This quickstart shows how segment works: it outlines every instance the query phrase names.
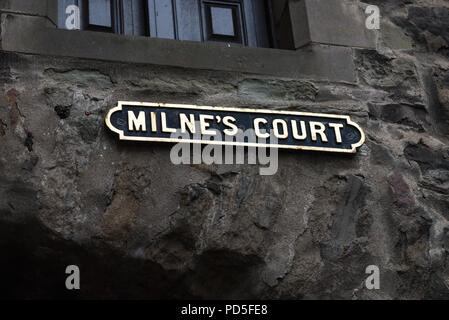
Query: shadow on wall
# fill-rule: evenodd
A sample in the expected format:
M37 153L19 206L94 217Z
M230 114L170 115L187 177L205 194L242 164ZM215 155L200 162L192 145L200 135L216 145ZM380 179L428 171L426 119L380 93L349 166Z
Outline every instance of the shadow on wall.
M24 224L0 223L0 272L3 276L0 299L194 299L212 297L220 299L233 296L233 292L239 296L244 295L253 284L248 281L248 275L254 272L252 268L256 263L249 258L231 255L225 252L212 252L204 254L196 262L196 271L182 276L174 270L166 271L156 263L123 255L106 247L84 248L70 241L62 239L53 232L36 221L30 221ZM66 279L69 275L65 273L66 267L73 264L80 268L81 290L68 290L65 286Z

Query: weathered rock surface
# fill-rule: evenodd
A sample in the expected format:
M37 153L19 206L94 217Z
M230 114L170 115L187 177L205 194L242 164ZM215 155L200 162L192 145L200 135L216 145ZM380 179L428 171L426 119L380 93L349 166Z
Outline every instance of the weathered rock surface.
M446 0L386 1L370 1L380 6L388 29L387 39L380 42L378 50L355 50L358 80L356 84L312 82L233 73L36 56L0 52L0 269L6 279L0 295L9 297L158 298L283 298L399 299L449 298L449 4ZM257 166L171 165L169 145L120 142L104 125L105 114L118 100L149 101L242 107L257 107L347 114L361 124L367 135L367 143L353 156L306 152L279 152L279 172L272 176L259 176ZM64 290L65 267L71 264L79 265L82 275L82 290L75 292ZM380 266L381 289L370 291L365 288L365 268L370 265ZM401 43L390 47L396 36Z

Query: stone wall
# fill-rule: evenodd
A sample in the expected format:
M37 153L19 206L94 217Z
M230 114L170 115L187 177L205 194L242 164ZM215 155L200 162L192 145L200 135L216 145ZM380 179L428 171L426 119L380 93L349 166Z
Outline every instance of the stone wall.
M357 82L314 81L227 71L215 71L26 54L0 51L0 270L6 277L1 294L7 297L128 298L282 298L400 299L449 298L449 19L449 2L441 0L371 0L371 4L379 5L383 16L377 50L353 49ZM146 101L261 108L346 114L362 126L367 136L367 143L353 156L301 151L279 151L279 172L273 176L259 176L258 166L174 165L170 162L170 145L122 142L104 124L105 113L119 100ZM64 288L65 268L70 263L81 268L81 291L69 291ZM378 265L381 272L381 290L367 290L364 285L367 265Z

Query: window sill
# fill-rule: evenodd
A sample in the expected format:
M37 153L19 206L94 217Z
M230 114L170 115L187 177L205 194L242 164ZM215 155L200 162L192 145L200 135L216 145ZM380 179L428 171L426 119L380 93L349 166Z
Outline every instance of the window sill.
M353 53L352 48L328 46L314 46L296 51L271 49L230 46L218 43L206 43L119 35L87 31L69 31L50 27L47 19L40 17L1 13L1 50L30 54L75 57L100 60L161 65L188 68L229 71L301 79L352 83L356 82L354 70Z

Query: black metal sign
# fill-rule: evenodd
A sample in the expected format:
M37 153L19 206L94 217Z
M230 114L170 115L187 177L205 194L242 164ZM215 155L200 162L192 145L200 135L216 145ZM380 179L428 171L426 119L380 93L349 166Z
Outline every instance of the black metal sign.
M365 140L364 132L356 123L352 122L349 116L282 111L201 106L191 105L152 103L132 102L119 101L118 106L109 111L106 118L106 124L114 132L118 133L121 140L168 142L176 143L181 142L256 147L267 147L349 153L355 153L358 147L362 146Z

